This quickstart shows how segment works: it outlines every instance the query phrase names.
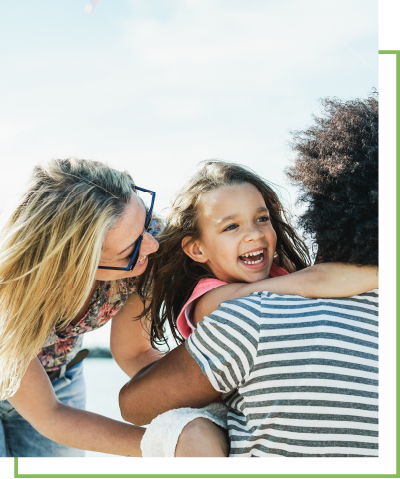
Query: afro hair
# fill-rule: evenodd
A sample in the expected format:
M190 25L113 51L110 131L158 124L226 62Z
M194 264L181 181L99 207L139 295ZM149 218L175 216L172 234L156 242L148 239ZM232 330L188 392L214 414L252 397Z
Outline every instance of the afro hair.
M318 256L325 262L339 262L361 265L378 265L378 105L377 94L373 93L366 99L358 99L350 101L342 101L336 98L321 100L324 113L321 117L313 116L314 124L304 131L292 132L293 138L291 145L296 154L293 166L287 168L286 173L292 184L299 187L301 192L298 202L307 204L307 210L299 217L299 226L304 229L305 237L311 239L318 247Z

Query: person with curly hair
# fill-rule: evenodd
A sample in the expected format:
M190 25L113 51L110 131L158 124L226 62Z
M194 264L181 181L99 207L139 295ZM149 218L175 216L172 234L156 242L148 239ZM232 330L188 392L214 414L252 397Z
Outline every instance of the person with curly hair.
M377 382L378 348L377 288L348 298L310 298L278 293L263 291L225 301L218 307L202 308L204 315L186 342L130 380L120 392L120 404L123 418L140 425L167 415L173 425L175 407L204 407L222 393L222 399L228 407L227 422L230 444L230 456L345 456L349 457L376 456L378 452ZM299 201L307 203L308 209L300 218L300 224L318 248L318 261L323 264L332 263L357 265L367 271L378 266L377 244L378 225L377 192L378 101L373 95L369 99L343 102L336 99L323 100L325 115L314 119L314 125L308 129L294 134L293 148L298 153L294 164L287 172L289 179L303 190ZM198 431L190 428L185 433L185 439L194 440ZM306 268L295 274L308 274Z
M292 146L297 155L295 164L287 170L287 175L293 184L301 189L300 202L307 204L307 211L300 217L299 225L318 247L318 261L378 266L378 102L374 95L364 100L357 100L345 102L335 99L327 99L322 102L326 113L325 117L315 118L315 124L306 130L295 132Z

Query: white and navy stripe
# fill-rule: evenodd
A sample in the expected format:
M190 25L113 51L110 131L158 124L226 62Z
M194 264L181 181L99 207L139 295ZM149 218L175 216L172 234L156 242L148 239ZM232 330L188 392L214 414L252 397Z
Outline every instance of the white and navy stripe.
M228 423L231 445L231 456L258 456L273 455L296 456L378 456L378 289L352 298L328 299L312 299L264 292L225 302L212 314L199 324L197 329L187 340L187 349L201 367L215 389L224 393L224 400L229 408Z

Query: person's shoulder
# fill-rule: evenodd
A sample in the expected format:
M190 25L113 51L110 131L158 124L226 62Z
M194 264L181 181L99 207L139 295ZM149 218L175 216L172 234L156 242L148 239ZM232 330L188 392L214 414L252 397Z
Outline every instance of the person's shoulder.
M197 328L192 334L189 339L193 336L195 343L197 339L202 338L201 344L208 348L211 343L224 344L224 350L228 352L228 357L232 358L236 355L240 356L243 354L248 357L248 366L254 362L252 358L256 358L262 324L262 318L261 297L259 293L255 293L242 298L229 299L221 303L218 308L198 323Z
M377 310L379 301L379 289L375 289L370 291L354 296L350 298L354 303L359 303L360 306L366 307L372 309Z
M378 298L379 296L379 288L375 288L377 289L374 289L365 293L363 293L359 296L365 295L366 296L374 297Z
M258 293L260 300L260 310L265 311L267 310L271 312L274 309L296 310L299 308L303 308L311 309L323 307L334 307L338 306L342 308L348 308L352 309L362 308L365 312L369 312L373 314L377 314L379 297L379 290L375 289L370 291L353 296L347 297L337 297L331 298L327 297L321 298L308 298L296 295L287 294L283 295L266 291ZM249 297L239 298L239 301L244 301Z
M302 297L296 295L290 294L280 294L274 293L266 290L252 293L242 297L230 300L228 302L236 302L245 304L250 303L258 304L260 308L264 301L283 300L288 299L288 300Z
M377 288L366 292L351 297L354 298L361 298L359 299L365 298L363 299L367 298L371 299L373 301L377 301L379 297L379 289Z
M191 297L195 296L199 297L197 296L204 294L209 291L216 288L227 284L226 282L219 280L215 278L202 278L197 284L194 289L192 294Z
M280 308L283 304L286 307L290 307L290 305L304 301L306 298L290 294L278 294L268 291L261 291L252 293L246 296L228 300L221 304L217 311L221 308L224 309L228 309L231 311L237 311L237 315L248 314L261 316L266 307L275 307Z
M306 300L311 302L315 300L316 301L323 299L329 299L328 297L322 298L307 298L302 296L291 294L279 294L267 291L258 292L248 296L260 295L262 301L286 300L295 302L296 301ZM370 291L353 296L340 298L333 298L331 299L339 300L343 299L344 300L352 298L374 298L378 299L379 295L379 289L375 289ZM238 299L247 299L247 295L246 297Z
M184 308L185 310L191 303L192 311L192 318L191 322L195 328L199 322L221 303L222 300L219 297L220 287L228 284L226 282L213 278L202 278L197 284Z
M210 314L205 318L211 321L221 323L226 325L230 325L236 329L249 324L258 329L259 320L262 313L262 297L263 293L257 292L243 297L225 300Z

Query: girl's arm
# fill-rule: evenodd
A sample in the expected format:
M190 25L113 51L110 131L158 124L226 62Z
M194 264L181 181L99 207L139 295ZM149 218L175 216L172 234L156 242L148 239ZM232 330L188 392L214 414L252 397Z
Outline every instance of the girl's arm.
M143 312L143 304L136 294L131 294L124 305L112 320L110 349L113 356L116 361L121 368L129 377L133 377L136 373L146 366L160 359L164 354L151 347L148 335L143 328L141 321L133 319Z
M110 419L103 416L67 406L58 401L50 381L39 360L35 358L30 364L22 380L20 389L8 400L18 412L41 434L54 441L75 448L101 452L118 455L141 457L140 442L145 430L146 429Z
M233 283L213 289L199 298L195 306L194 319L195 324L211 313L225 300L239 298L258 291L267 291L279 294L293 294L310 298L324 298L347 297L367 292L378 287L378 268L370 266L359 266L340 263L321 263L287 275L267 279L253 283Z

